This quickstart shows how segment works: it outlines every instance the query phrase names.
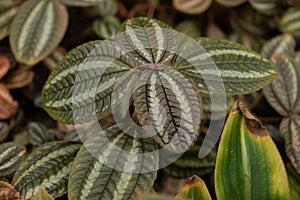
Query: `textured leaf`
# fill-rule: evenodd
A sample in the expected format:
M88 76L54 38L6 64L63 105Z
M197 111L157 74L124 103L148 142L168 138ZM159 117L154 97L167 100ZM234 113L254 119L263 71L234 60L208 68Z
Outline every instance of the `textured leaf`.
M44 143L52 141L54 138L54 136L49 134L47 128L44 124L36 122L31 122L28 126L27 132L29 137L29 142L33 145L39 146L40 145Z
M300 65L293 60L293 58L284 54L275 54L272 59L272 60L276 65L279 70L279 76L263 89L263 93L268 101L277 112L284 116L291 114L300 112Z
M157 133L154 137L155 141L167 150L178 153L186 151L194 142L197 139L200 120L200 106L195 92L191 84L179 73L172 69L167 68L157 71L149 69L142 72L137 83L137 90L134 96L134 103L140 124L143 126L146 131L152 133L153 131Z
M6 182L0 181L0 199L5 200L20 200L20 194L13 186Z
M226 94L241 94L253 92L263 87L273 80L277 74L276 68L266 59L262 57L257 53L239 44L230 41L210 38L199 38L198 41L199 45L203 47L208 53L196 54L193 58L189 58L189 60L196 60L197 67L184 62L175 67L176 69L187 77L193 79L199 88L206 91L209 89L210 92L220 93L224 93L224 86ZM206 61L210 56L213 62ZM205 61L202 64L201 61Z
M267 42L266 42L262 48L261 53L261 55L269 59L270 59L273 54L277 53L281 53L290 54L290 55L294 53L294 49L296 45L295 39L289 34L283 34L272 38Z
M11 23L19 9L19 6L15 6L15 7L2 10L1 9L1 4L0 6L0 40L1 40L7 36L8 36L10 28Z
M215 0L215 1L224 6L229 7L233 7L238 6L248 1L246 0Z
M196 20L185 20L183 21L178 24L177 23L176 30L178 31L193 38L200 37L201 35L201 31L198 24Z
M104 0L57 0L55 1L59 1L69 6L91 6L96 5L102 2Z
M268 133L261 123L245 106L242 102L237 101L233 107L225 125L218 150L215 173L216 194L218 199L226 200L227 199L283 199L290 199L290 194L287 176L283 162L276 147Z
M299 198L300 194L300 176L293 167L293 166L288 163L286 166L289 182L290 189L291 193L292 200L297 200Z
M172 3L173 3L173 7L177 10L184 13L189 14L199 14L205 12L210 6L212 4L212 0L173 0Z
M166 173L168 176L173 177L177 179L187 178L192 176L195 175L202 176L207 174L212 173L215 165L216 155L216 149L211 150L209 154L203 158L199 159L199 152L201 147L203 143L204 135L204 133L201 133L198 138L195 144L178 159L169 165L163 168L162 171ZM214 145L213 143L212 146Z
M98 17L102 17L104 18L114 16L118 13L118 6L116 1L108 0L102 0L95 6L88 7L84 10L86 10L87 14L91 16L96 18Z
M300 137L299 133L300 129L300 117L299 115L295 115L288 118L284 118L281 123L280 126L280 131L283 135L285 140L285 147L286 153L290 160L293 165L299 174L300 174Z
M81 200L86 199L90 200L99 199L104 200L109 199L135 199L135 193L137 192L148 191L152 185L156 177L156 171L151 171L158 167L158 154L154 152L156 148L156 145L153 140L149 138L145 139L135 138L126 134L125 131L120 130L117 125L112 125L106 129L92 135L85 142L78 153L73 164L69 178L68 193L69 200ZM147 153L152 153L149 157Z
M44 59L46 57L55 49L62 39L65 33L67 27L68 21L68 14L67 10L65 6L56 1L50 0L28 0L23 3L18 13L14 19L10 31L10 44L13 52L17 60L22 63L29 65L33 65Z
M24 158L24 156L26 152L26 148L22 145L13 142L9 142L0 145L0 176L6 176L11 174L16 171L22 162Z
M95 33L96 33L98 37L105 39L110 37L114 35L119 29L121 24L120 20L116 17L106 17L106 18L99 20L94 21L93 25L93 29Z
M279 25L280 30L285 33L291 33L294 37L298 38L300 35L300 28L299 24L300 16L300 9L295 7L291 7L291 8L284 12L280 20Z
M33 196L33 200L54 200L53 196L52 198L51 195L48 194L47 191L42 188Z
M73 50L58 64L49 77L43 89L43 106L50 116L59 121L67 123L74 123L74 119L78 123L86 122L102 116L109 112L111 107L116 104L118 99L112 97L114 90L118 90L117 84L121 92L123 88L128 88L134 80L135 76L128 76L128 80L123 77L127 77L126 72L130 70L132 66L135 66L135 61L126 55L121 48L116 48L113 42L107 42L95 41L83 45ZM126 95L124 93L119 94L119 99ZM123 81L121 85L121 80Z
M198 176L194 176L187 179L185 184L178 194L177 197L186 199L195 200L200 200L198 199L205 200L210 200L212 199L204 181L200 178Z
M32 198L41 188L45 188L48 193L54 197L60 196L67 192L67 185L69 172L74 158L78 150L81 145L76 143L56 142L50 142L40 146L31 153L22 164L18 170L13 178L12 185L19 191L21 195L21 199L25 199Z

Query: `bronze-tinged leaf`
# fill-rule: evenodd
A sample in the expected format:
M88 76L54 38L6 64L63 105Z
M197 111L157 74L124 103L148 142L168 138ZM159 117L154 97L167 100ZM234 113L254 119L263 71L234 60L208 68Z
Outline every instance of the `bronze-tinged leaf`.
M13 71L14 72L9 73L7 77L5 77L4 83L7 88L10 89L14 89L21 88L26 86L30 83L31 83L34 78L35 75L33 71L22 68L18 69Z
M20 194L13 186L6 182L0 181L0 199L3 200L20 200Z
M212 4L212 0L173 0L172 3L173 3L173 7L177 10L184 13L189 14L199 14L205 12L210 6Z
M9 90L2 84L0 84L0 120L8 119L12 117L16 112L18 107L18 102L14 100L10 94Z
M9 59L5 56L0 56L0 80L5 76L8 71L10 67L10 63Z
M290 160L292 164L299 174L300 174L300 133L299 135L300 129L300 115L293 115L288 118L284 118L281 123L280 126L280 130L281 134L283 134L285 141L285 147L286 153Z

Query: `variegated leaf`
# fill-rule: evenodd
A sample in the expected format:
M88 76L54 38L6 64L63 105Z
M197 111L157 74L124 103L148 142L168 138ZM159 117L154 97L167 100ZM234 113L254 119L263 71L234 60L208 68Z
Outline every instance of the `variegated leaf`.
M9 125L5 122L0 122L0 142L4 141L7 137L9 133Z
M258 11L264 14L270 15L274 13L275 12L276 12L277 5L278 1L276 0L249 0L249 2L252 6L254 8Z
M93 29L95 33L96 33L98 37L105 39L110 37L114 35L119 30L121 23L119 19L117 17L111 16L112 17L107 17L103 19L94 21L93 25Z
M1 11L13 8L14 7L18 6L23 3L24 0L6 0L4 1L0 1L0 9Z
M215 0L215 1L224 6L229 7L233 7L238 6L248 1L246 0Z
M56 142L50 142L40 146L31 153L22 164L16 173L13 179L12 184L21 194L21 199L25 199L32 198L41 188L45 188L48 193L54 197L61 196L67 192L67 185L69 173L74 158L81 144L76 143Z
M155 141L168 150L172 152L184 152L193 144L197 137L200 121L200 106L195 92L191 84L179 73L172 69L161 66L161 70L153 70L149 69L142 72L136 84L137 89L134 95L134 103L140 124L144 127L145 131L158 133L154 137Z
M43 106L50 116L59 121L67 123L74 123L75 120L78 123L86 122L102 116L109 112L112 106L117 103L118 99L112 97L114 90L118 90L115 86L121 87L119 90L123 92L117 96L121 99L125 94L122 88L128 88L134 80L135 76L128 76L128 80L121 77L132 72L127 72L136 65L136 61L126 55L121 48L116 48L114 42L107 42L95 41L83 45L70 52L57 66L52 72L47 81L43 89Z
M11 174L16 171L22 162L24 158L25 152L26 154L26 149L23 145L12 142L8 142L0 145L0 176L6 176Z
M284 54L275 54L272 59L272 60L276 65L279 70L279 76L263 89L263 92L267 100L278 113L284 116L291 114L296 113L296 114L300 112L300 65L294 61L292 57Z
M291 194L291 199L293 200L297 200L299 198L300 194L300 176L290 163L287 163L286 165L287 173L289 181L289 183Z
M169 165L163 168L162 171L166 173L167 175L168 176L173 177L177 179L187 178L194 175L203 176L212 172L214 168L215 164L216 154L216 149L211 150L209 154L205 157L200 159L198 155L202 144L203 144L203 132L198 138L195 144L178 159Z
M158 152L153 152L157 149L155 142L150 138L143 139L130 136L126 134L126 130L121 131L117 125L112 125L106 129L92 135L85 142L78 153L71 169L68 185L68 196L70 200L99 199L103 200L118 199L135 199L136 192L149 191L156 177L156 171L151 171L158 168ZM147 156L147 152L151 154L151 156ZM134 136L136 133L131 132Z
M173 3L173 7L177 10L184 13L189 14L199 14L205 12L210 6L212 4L212 0L173 0L172 3Z
M28 125L27 132L29 137L29 141L32 145L36 145L37 146L42 144L48 142L52 141L54 139L54 135L50 135L48 131L46 126L44 124L36 122L32 122Z
M272 64L272 63L255 52L239 44L230 41L210 38L199 38L198 41L199 45L203 47L207 51L188 59L188 61L193 60L197 61L197 66L194 66L188 63L184 62L174 67L187 77L193 79L197 85L202 90L215 93L242 94L253 92L263 87L273 80L277 74L277 70ZM208 62L209 57L214 62ZM176 64L178 61L172 61Z
M299 22L300 18L300 9L295 7L291 7L284 13L280 20L279 25L280 30L285 33L290 33L295 37L297 38L300 37L300 26Z
M0 181L0 199L3 200L20 200L20 194L13 186L6 182Z
M278 53L292 54L294 53L294 49L296 45L295 39L289 34L283 34L272 38L267 42L264 45L261 50L261 55L262 55L266 58L270 59L273 54Z
M10 31L10 44L13 52L17 60L21 63L29 65L33 65L44 59L47 56L55 49L62 39L65 33L67 27L68 21L68 13L66 7L60 3L56 1L50 0L28 0L23 3L18 13L14 19Z
M19 9L19 6L15 6L15 7L2 10L1 9L1 4L0 6L0 40L1 40L7 36L8 36L10 29L11 23Z
M59 1L69 6L91 6L96 5L102 2L104 0L53 0L55 1Z
M283 119L280 125L280 131L283 135L285 140L285 148L287 155L291 161L292 164L299 174L300 174L300 134L299 136L300 128L300 116L298 115L293 115L292 117L286 118Z
M91 16L96 18L98 17L102 17L104 18L114 16L118 13L118 6L116 1L108 0L102 0L95 6L88 7L84 10L86 10L87 14Z

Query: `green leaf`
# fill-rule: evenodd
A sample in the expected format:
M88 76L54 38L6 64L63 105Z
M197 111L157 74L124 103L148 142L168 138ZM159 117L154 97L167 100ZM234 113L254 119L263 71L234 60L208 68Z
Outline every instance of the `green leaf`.
M44 124L36 122L30 122L28 126L27 131L29 138L29 142L33 145L38 146L47 142L54 140L54 135L50 135L47 128Z
M48 193L54 197L61 196L67 192L67 185L69 173L74 158L81 144L76 143L56 142L50 142L40 146L31 153L22 164L18 170L13 178L12 184L20 193L22 199L32 198L41 188L45 188Z
M177 197L181 199L182 198L193 200L210 200L212 199L204 181L200 178L198 176L194 176L187 179L185 184L182 189L181 189L177 195Z
M0 145L0 176L6 176L11 174L15 172L18 168L22 162L24 158L25 152L26 154L26 149L23 145L12 142L8 142Z
M83 123L105 115L111 111L111 106L114 106L122 97L126 96L124 88L130 87L136 78L135 72L127 72L135 65L135 61L130 57L126 55L121 48L115 48L114 42L107 42L95 41L80 46L68 53L60 63L55 68L52 72L43 88L42 100L44 109L56 120L66 123ZM114 91L120 91L114 94L119 96L112 99Z
M97 199L105 200L116 199L135 199L135 193L138 192L149 191L156 177L156 171L151 170L158 167L158 154L154 152L157 147L155 143L151 138L143 139L130 136L126 134L127 129L123 131L119 129L118 125L112 125L106 129L92 135L85 142L78 153L72 166L69 178L68 193L69 199L73 200L86 199L90 200ZM144 155L147 153L153 153L151 156ZM130 171L131 169L135 171Z
M6 200L19 200L20 198L20 194L13 186L6 182L0 181L0 195L1 199Z
M167 150L178 153L186 151L195 141L198 135L198 132L200 120L200 102L198 102L197 96L191 84L181 74L174 70L169 68L161 67L165 69L156 71L154 70L144 70L141 74L136 84L137 85L137 89L134 95L134 104L140 124L145 128L146 132L151 132L155 131L157 133L154 137L155 141Z
M291 194L292 200L297 200L299 198L300 194L300 176L289 162L286 166L288 178L289 179L289 183Z
M299 133L300 129L300 116L298 115L293 115L288 118L284 118L281 123L280 126L280 131L284 137L285 141L285 147L286 153L290 160L293 165L299 174L300 174L300 137Z
M55 1L59 1L69 6L91 6L96 5L102 2L104 0L57 0Z
M10 9L19 5L23 3L24 0L6 0L4 1L0 1L0 9L1 11L5 10Z
M67 27L68 21L68 14L67 10L65 6L56 1L50 0L26 0L22 5L18 13L14 19L10 31L10 45L15 56L18 62L23 63L29 65L33 65L44 59L46 57L54 50L61 41L65 33Z
M279 2L276 0L249 0L249 2L253 8L254 8L258 11L262 13L267 15L271 15L275 13L278 6L277 3Z
M49 195L45 189L41 188L33 197L32 200L54 200L54 198L50 195Z
M9 35L10 27L13 20L19 9L19 6L17 6L10 8L2 10L0 4L0 40L1 40L7 36Z
M279 76L263 89L263 93L268 101L277 112L284 116L288 116L289 114L298 113L300 112L300 71L299 64L295 62L293 58L287 55L283 54L274 54L272 60L275 64L279 70Z
M294 54L294 49L296 45L295 38L294 40L293 36L287 33L286 34L282 34L274 37L265 43L261 50L261 55L269 59L271 58L273 54L284 53L289 55Z
M295 7L292 7L290 8L284 12L279 22L279 27L282 32L287 33L291 33L294 37L298 38L300 36L300 32L299 23L298 25L300 18L300 9Z
M216 93L224 93L224 86L226 94L242 94L254 92L260 89L272 81L277 74L277 70L272 64L272 63L255 52L239 44L230 41L210 38L198 38L198 44L208 51L189 59L192 60L197 60L198 66L194 66L184 62L176 66L177 70L189 78L193 79L197 85L201 90L208 91ZM216 64L216 68L213 68L212 64ZM207 61L210 57L213 62ZM201 60L206 61L201 65Z
M173 0L172 3L174 8L179 11L188 14L199 14L204 12L209 8L212 3L212 0Z
M233 7L238 6L248 1L246 0L214 0L223 6L229 7Z
M266 199L278 199L282 200L286 199L290 199L290 193L287 176L283 162L279 153L276 147L268 133L261 123L245 106L242 102L237 101L234 106L228 118L223 131L218 150L215 173L215 180L216 194L218 199L226 200L241 199L258 199L262 200Z
M116 34L116 33L120 28L121 23L119 19L118 18L113 16L108 16L110 17L106 17L103 19L94 21L93 25L93 29L95 33L96 33L98 37L105 39L110 37Z

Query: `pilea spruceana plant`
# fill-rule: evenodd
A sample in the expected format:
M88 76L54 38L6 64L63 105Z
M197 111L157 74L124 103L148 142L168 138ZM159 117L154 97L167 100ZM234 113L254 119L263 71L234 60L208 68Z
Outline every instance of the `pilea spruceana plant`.
M70 170L68 189L68 195L70 199L88 199L94 197L101 199L127 199L134 198L134 193L149 190L156 176L156 171L140 173L122 172L105 165L98 160L91 151L103 152L107 157L101 160L115 159L114 166L129 164L140 172L143 172L142 168L153 168L143 164L143 157L133 160L118 160L122 153L117 154L110 144L120 147L130 152L150 152L161 147L172 153L179 153L185 151L197 139L202 107L200 93L205 92L236 94L242 94L256 91L269 83L276 76L277 71L270 61L264 58L257 53L238 44L224 40L208 38L200 38L188 41L182 41L171 32L171 27L155 19L141 17L131 19L124 22L119 33L110 41L93 41L78 47L67 54L51 73L43 89L43 107L54 119L67 123L83 123L103 118L113 112L116 115L128 117L126 109L133 108L132 117L140 129L130 123L121 128L117 124L112 123L86 139L87 143L81 147ZM195 44L204 48L200 51L184 57L185 52ZM151 160L153 166L158 165L159 154ZM110 139L105 142L100 141L104 136ZM151 126L151 138L147 127ZM142 138L138 136L143 134L149 137ZM122 102L128 103L127 108ZM218 71L221 77L222 83L218 75ZM218 68L213 68L212 63ZM207 58L214 62L210 63Z

